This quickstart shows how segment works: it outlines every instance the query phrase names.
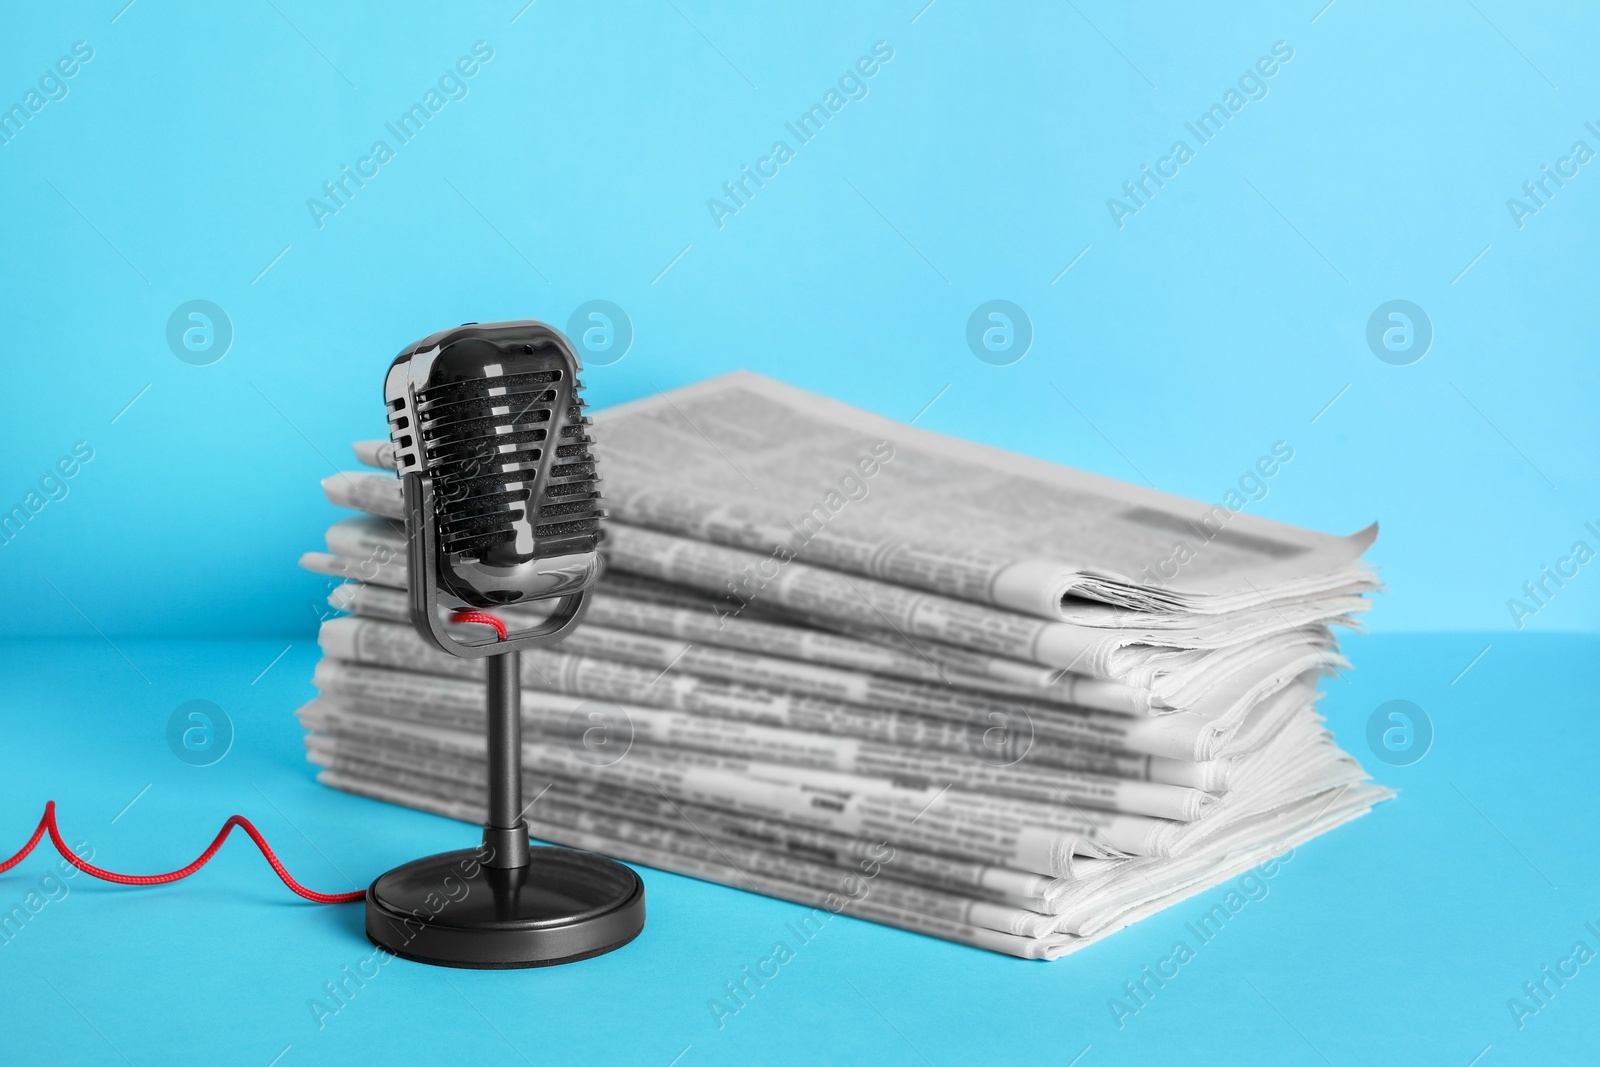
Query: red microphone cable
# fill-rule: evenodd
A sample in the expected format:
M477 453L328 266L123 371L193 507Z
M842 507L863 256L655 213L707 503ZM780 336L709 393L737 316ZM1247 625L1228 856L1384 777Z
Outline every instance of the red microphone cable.
M506 625L496 617L480 611L464 609L452 612L449 619L453 623L474 623L492 626L495 630L499 641L506 640L508 632Z
M308 889L295 880L278 858L260 831L245 817L237 814L230 816L205 851L187 866L165 873L153 875L126 875L102 869L83 860L70 850L60 834L55 813L55 801L47 801L42 818L29 840L17 853L0 863L0 874L7 872L29 856L47 833L54 847L72 866L96 878L116 884L136 886L160 885L178 881L195 873L213 858L236 826L242 828L254 843L282 882L296 894L315 903L328 904L352 903L364 900L365 890L328 894ZM491 625L502 642L507 637L507 626L496 617L477 611L464 610L451 614L451 622Z
M365 890L331 894L321 893L305 888L292 877L257 828L245 817L235 814L228 819L206 850L190 864L177 870L155 875L127 875L101 869L81 859L68 848L58 830L54 800L47 802L43 816L29 841L21 850L0 864L0 873L4 873L25 859L35 848L47 832L55 848L74 867L96 878L121 885L145 886L170 883L190 876L206 864L219 850L235 826L241 827L253 841L282 882L296 894L315 903L332 904L357 902L364 898Z

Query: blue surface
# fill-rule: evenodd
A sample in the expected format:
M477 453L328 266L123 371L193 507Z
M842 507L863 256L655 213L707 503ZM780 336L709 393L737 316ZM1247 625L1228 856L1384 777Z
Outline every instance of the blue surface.
M1356 0L1203 4L835 2L789 8L658 0L598 7L555 0L366 7L283 0L205 5L102 0L12 7L0 43L0 106L19 101L78 40L95 55L0 151L0 197L8 206L0 280L17 397L0 428L0 509L12 506L80 439L96 456L0 555L0 597L32 607L0 619L8 632L92 636L85 617L107 634L310 635L316 581L287 567L333 517L313 483L349 460L349 440L381 433L380 371L401 345L457 321L536 316L562 325L581 303L602 298L624 307L636 335L627 358L586 375L602 405L745 367L942 430L1214 501L1279 439L1297 455L1253 511L1334 532L1384 522L1374 554L1395 592L1376 622L1385 629L1500 629L1514 624L1506 602L1585 536L1600 486L1600 363L1592 357L1600 162L1588 162L1531 217L1514 218L1506 203L1581 140L1600 152L1600 10L1591 5ZM1033 324L1033 348L1013 366L990 366L967 349L968 315L993 298L1020 304ZM196 298L222 306L233 326L231 349L213 366L190 366L168 349L168 316ZM1394 298L1422 306L1435 336L1420 363L1393 367L1368 350L1368 317ZM894 54L808 144L785 130L881 40ZM494 52L406 145L385 130L481 40ZM1184 138L1196 155L1120 229L1106 203ZM706 204L781 138L795 155L720 228ZM1588 575L1525 621L1534 629L1597 629L1600 580ZM387 137L395 154L319 228L306 203ZM1205 145L1185 129L1265 58L1272 74ZM92 553L115 581L76 568Z
M784 927L808 909L645 869L650 920L640 940L616 954L549 971L447 972L394 960L318 1028L310 1002L369 956L357 906L316 906L292 897L242 838L187 883L147 890L107 886L78 875L0 948L1 1061L160 1064L302 1064L568 1061L687 1066L740 1062L1007 1063L1106 1063L1443 1064L1534 1064L1593 1062L1600 997L1600 959L1588 964L1519 1030L1506 1003L1581 940L1600 951L1600 837L1592 816L1592 777L1600 755L1600 713L1592 682L1600 641L1585 636L1373 635L1351 642L1357 670L1332 685L1324 704L1339 738L1402 793L1371 815L1299 849L1207 945L1185 930L1225 895L1216 889L1054 965L1014 960L840 917L802 947ZM347 796L314 784L290 709L307 697L315 647L299 641L262 676L281 642L13 641L2 647L8 763L0 793L6 852L34 825L44 798L56 797L68 842L89 841L98 864L137 872L187 862L234 810L253 818L302 882L329 892L347 889L408 858L470 843L472 827ZM179 763L162 736L171 709L194 698L222 706L237 730L233 750L206 769ZM1431 751L1412 767L1386 768L1363 745L1368 715L1390 698L1421 706L1436 730ZM1187 938L1196 956L1119 1030L1107 1001ZM784 939L795 957L719 1030L708 1003ZM43 854L0 878L0 903L10 910L52 870Z

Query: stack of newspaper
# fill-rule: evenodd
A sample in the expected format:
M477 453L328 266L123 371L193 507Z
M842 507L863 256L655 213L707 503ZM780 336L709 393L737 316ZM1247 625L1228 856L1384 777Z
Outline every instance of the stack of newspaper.
M753 374L739 373L600 412L594 430L606 505L606 568L584 625L558 647L523 653L526 814L535 837L1021 957L1053 959L1234 876L1360 814L1387 795L1327 733L1314 707L1318 677L1343 667L1333 628L1352 625L1378 584L1361 557L1376 529L1340 539L1247 515L1240 490L1209 506L901 425ZM320 780L336 788L478 822L486 803L482 664L432 651L408 625L400 482L391 471L343 472L322 483L332 502L365 513L338 521L301 565L333 579L314 699L299 711ZM359 442L355 453L369 468L393 467L388 442ZM1293 455L1282 443L1253 470L1259 483ZM507 609L506 623L526 626L535 615Z

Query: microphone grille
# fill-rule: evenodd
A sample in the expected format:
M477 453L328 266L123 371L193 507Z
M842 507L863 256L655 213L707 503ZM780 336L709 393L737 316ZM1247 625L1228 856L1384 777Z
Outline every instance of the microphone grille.
M481 558L509 554L539 558L593 550L600 539L601 504L587 418L576 378L569 370L557 369L450 381L421 390L415 395L422 468L433 477L441 548L448 553Z

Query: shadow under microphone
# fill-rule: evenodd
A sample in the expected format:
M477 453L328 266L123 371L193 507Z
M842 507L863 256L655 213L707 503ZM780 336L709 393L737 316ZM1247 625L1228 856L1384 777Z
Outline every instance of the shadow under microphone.
M557 847L530 848L521 797L520 650L557 642L579 623L600 570L601 504L575 354L563 335L541 322L525 321L466 325L431 335L403 351L389 369L383 392L405 501L411 623L426 642L449 655L485 660L488 761L488 812L481 847L426 856L381 875L366 892L366 934L373 943L400 957L424 963L471 968L513 968L551 965L600 955L629 943L644 927L644 887L628 867L592 853ZM511 632L485 611L554 600L550 615L532 627ZM483 638L468 638L441 620L442 610L495 628Z

